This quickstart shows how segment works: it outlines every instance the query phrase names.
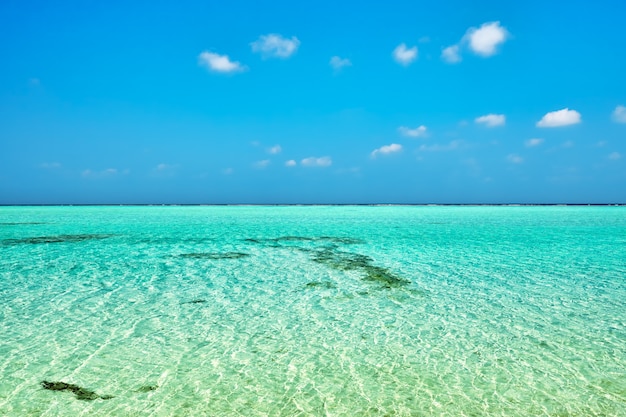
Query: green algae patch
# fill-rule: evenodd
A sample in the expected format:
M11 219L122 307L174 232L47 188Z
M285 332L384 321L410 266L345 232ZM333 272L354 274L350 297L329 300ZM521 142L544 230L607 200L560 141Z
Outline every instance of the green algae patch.
M250 255L246 253L236 252L226 252L222 253L214 252L208 252L204 253L191 253L176 255L180 258L195 259L219 260L228 259L239 259L244 258L250 256Z
M78 400L90 401L98 399L102 399L104 400L114 398L113 396L107 395L99 395L93 391L76 385L58 381L54 382L46 381L42 381L42 387L47 390L56 391L69 391L73 393Z
M336 289L336 285L334 283L327 281L311 281L313 282L309 282L304 286L307 288L332 289Z
M2 241L2 244L7 245L33 244L34 245L39 244L62 243L77 243L85 241L106 239L115 235L107 234L78 234L76 235L65 235L43 236L26 238L6 239Z

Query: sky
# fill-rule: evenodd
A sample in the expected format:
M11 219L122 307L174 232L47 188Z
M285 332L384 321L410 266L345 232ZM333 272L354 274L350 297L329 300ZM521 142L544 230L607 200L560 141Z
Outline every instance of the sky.
M0 12L0 204L325 204L626 203L626 3L621 0L551 2L453 1L302 1L298 2L208 1L1 1Z

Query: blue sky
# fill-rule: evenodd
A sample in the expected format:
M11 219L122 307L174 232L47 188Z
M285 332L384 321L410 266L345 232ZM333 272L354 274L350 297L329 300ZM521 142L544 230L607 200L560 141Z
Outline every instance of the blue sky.
M44 2L4 0L0 6L0 204L115 203L626 203L626 5L623 1L521 2L483 1L407 2L274 2L228 1Z

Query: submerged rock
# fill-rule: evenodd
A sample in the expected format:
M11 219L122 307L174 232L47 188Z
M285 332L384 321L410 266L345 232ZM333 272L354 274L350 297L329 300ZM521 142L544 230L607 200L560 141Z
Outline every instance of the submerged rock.
M71 384L59 381L52 382L48 381L42 381L42 387L45 389L55 391L69 391L75 394L76 398L80 400L90 401L98 399L104 399L104 400L113 398L113 396L107 395L99 395L93 391L79 386L74 384Z
M214 252L208 252L204 253L191 253L176 255L180 258L199 259L219 260L224 259L237 259L244 258L250 256L250 255L246 253L236 252L226 252L222 253Z

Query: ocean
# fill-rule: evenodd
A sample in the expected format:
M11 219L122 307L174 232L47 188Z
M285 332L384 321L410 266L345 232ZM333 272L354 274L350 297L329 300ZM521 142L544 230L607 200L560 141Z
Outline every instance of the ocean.
M626 416L626 207L512 206L65 206L61 207L0 207L0 416Z

